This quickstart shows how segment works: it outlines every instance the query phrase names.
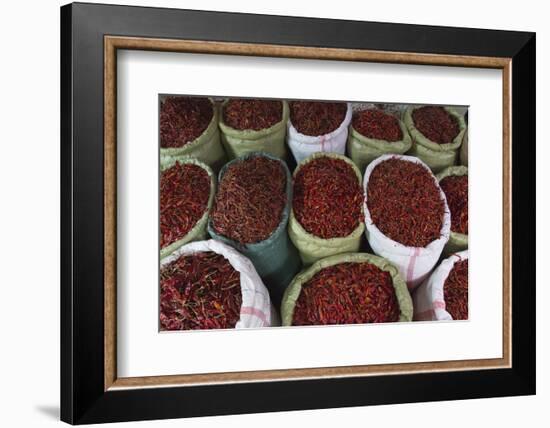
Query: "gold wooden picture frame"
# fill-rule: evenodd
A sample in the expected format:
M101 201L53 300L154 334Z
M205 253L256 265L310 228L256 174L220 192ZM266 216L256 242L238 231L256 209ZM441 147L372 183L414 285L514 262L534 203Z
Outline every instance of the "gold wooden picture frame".
M105 171L105 261L105 391L114 388L133 388L178 385L209 384L316 378L418 373L459 370L510 368L511 362L511 232L510 228L511 210L510 116L511 112L511 58L427 54L307 47L186 40L175 40L111 36L104 36L105 54L104 70L105 76ZM116 128L116 54L119 49L196 53L216 55L237 55L369 62L490 68L502 70L503 92L502 116L503 120L503 230L503 341L502 358L418 363L373 365L219 373L119 378L116 374Z

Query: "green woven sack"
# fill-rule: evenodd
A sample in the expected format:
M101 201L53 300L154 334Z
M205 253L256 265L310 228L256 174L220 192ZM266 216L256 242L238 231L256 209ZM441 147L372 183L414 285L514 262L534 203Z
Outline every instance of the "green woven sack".
M283 107L282 120L274 125L268 128L260 130L238 130L226 125L223 119L223 114L220 114L219 125L221 132L221 139L229 158L232 159L239 157L248 153L259 152L267 153L279 158L284 159L286 155L285 141L287 122L289 115L289 107L287 102L283 100ZM227 101L222 104L222 112L225 105Z
M359 250L362 235L365 227L363 222L360 222L356 229L347 236L327 239L321 238L307 232L298 221L291 209L288 231L290 238L298 250L301 258L305 265L311 264L317 260L333 255L349 252L355 252ZM359 183L362 183L362 177L361 173L353 162L348 158L342 155L334 153L315 153L302 161L297 167L294 172L293 177L295 177L301 167L313 160L320 157L329 157L343 160L351 166L357 176Z
M413 307L412 300L405 282L400 275L397 268L384 258L374 255L366 253L346 253L329 257L319 260L296 276L285 291L281 305L282 326L288 326L292 325L295 305L301 292L302 285L312 278L319 271L324 268L335 265L348 262L356 263L359 262L367 262L376 266L385 271L389 272L393 280L393 284L396 294L400 310L399 322L407 322L412 320L413 312Z
M350 157L363 174L369 163L378 157L385 154L403 154L411 148L412 140L404 123L398 119L399 125L402 131L403 137L400 141L390 142L383 140L365 137L365 136L356 131L351 124L347 144L347 150Z
M209 214L213 203L216 186L216 178L211 168L207 165L201 162L196 159L183 156L164 156L160 162L160 170L165 171L174 165L177 161L181 164L191 163L204 169L208 174L210 178L210 192L206 211L191 230L182 238L165 247L160 250L160 257L163 258L169 255L187 243L205 239L207 235L206 230Z
M462 144L460 150L460 164L466 166L468 166L468 133L466 132L464 136Z
M428 139L415 127L412 114L417 107L409 106L405 112L404 121L407 128L412 139L412 146L408 153L419 158L430 167L435 174L447 167L455 164L457 159L459 149L466 131L466 125L463 116L450 107L444 107L447 112L456 118L458 122L460 131L458 135L454 138L453 142L448 144L438 144Z
M161 159L168 156L185 156L195 158L211 167L214 171L218 171L226 161L226 155L220 141L220 135L218 127L218 120L219 114L216 104L212 101L214 112L212 119L207 128L198 138L193 141L188 143L181 147L167 148L160 148L160 153Z
M227 163L219 173L219 182L221 182L226 171L231 164L256 156L263 156L280 162L284 169L286 176L286 190L287 202L282 214L281 221L270 237L263 241L255 243L245 244L240 243L219 234L214 230L211 219L208 222L208 232L212 238L234 247L242 254L250 259L269 291L272 300L278 307L284 291L296 273L301 269L301 265L297 250L289 239L286 231L292 198L292 182L290 173L285 162L267 153L256 152L246 154Z
M449 240L445 246L443 252L444 256L448 256L448 255L468 249L468 235L460 233L454 232L451 229ZM449 176L461 176L468 175L468 168L464 166L453 166L445 169L435 176L439 183L445 178Z

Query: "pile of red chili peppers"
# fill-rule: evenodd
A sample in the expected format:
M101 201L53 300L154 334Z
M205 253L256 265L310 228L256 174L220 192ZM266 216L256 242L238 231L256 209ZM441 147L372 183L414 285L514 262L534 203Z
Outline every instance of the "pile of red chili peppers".
M387 272L368 262L347 262L324 268L316 273L312 278L303 284L293 313L293 325L314 325L394 322L399 320L400 311L391 275Z
M468 259L464 260L456 261L444 284L444 298L446 311L451 315L454 320L464 320L468 319Z
M373 222L382 233L393 240L409 247L424 247L440 237L443 221L445 206L440 193L440 189L431 173L420 164L396 158L390 158L377 165L373 170L370 176L367 187L367 205Z
M416 109L413 111L412 116L415 127L427 138L431 141L438 144L448 144L452 143L455 137L459 134L460 130L459 125L455 117L446 111L443 107L433 106L425 106Z
M354 231L362 220L363 193L359 179L350 165L342 160L326 156L314 159L300 167L295 177L293 193L293 209L296 219L307 232L325 239L347 236Z
M379 109L367 109L361 111L355 112L353 116L352 123L353 128L362 135L368 138L382 140L389 142L395 142L403 139L403 133L399 125L397 118L390 114L388 114Z
M268 238L280 224L284 208L286 204L286 175L281 162L261 156L255 156L230 164L221 180L211 216L212 226L217 233L240 243L254 243L262 241Z
M160 112L160 144L162 148L166 148L181 147L188 143L193 141L199 137L207 128L212 119L214 113L212 104L208 98L198 97L178 97L172 96L167 98L161 103Z
M202 252L182 256L175 261L163 267L160 273L160 318L161 330L181 330L234 328L240 317L240 310L242 302L240 283L240 275L223 256L212 252Z
M161 173L160 182L160 243L161 249L184 237L195 225L207 210L210 191L210 178L207 171L195 164L187 163L181 164L177 161L173 166Z
M447 203L449 207L451 215L451 231L468 235L468 175L463 176L449 176L440 181L440 186L446 195Z
M237 130L260 130L268 128L274 125L282 120L282 112L283 108L282 101L250 99L232 99L224 106L223 117L225 124Z
M299 133L310 136L318 136L327 134L336 130L344 121L347 110L347 106L345 103L329 102L303 101L290 102L290 119L293 126Z

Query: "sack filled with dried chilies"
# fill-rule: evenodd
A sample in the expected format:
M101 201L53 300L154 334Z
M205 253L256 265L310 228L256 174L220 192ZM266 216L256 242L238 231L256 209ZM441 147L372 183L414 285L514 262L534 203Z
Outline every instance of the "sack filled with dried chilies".
M235 248L251 260L270 292L274 303L278 305L285 288L301 267L297 251L290 241L286 232L292 196L292 186L290 173L284 161L265 153L249 153L226 164L219 173L219 184L208 226L210 236Z
M345 156L333 153L316 153L302 161L295 170L293 175L294 181L292 207L288 228L290 238L298 250L304 264L310 264L322 258L341 253L358 251L364 229L363 218L363 191L361 185L361 174L353 162Z
M451 217L451 230L449 240L444 249L444 254L447 255L464 250L468 248L468 168L464 166L454 166L447 168L438 174L437 177L440 186L445 194Z
M466 130L466 125L463 116L450 107L432 106L411 106L405 111L404 121L412 140L412 146L408 153L419 158L436 173L447 167L455 164Z
M264 152L283 159L286 155L285 139L287 122L289 114L288 102L281 100L240 99L229 99L222 104L219 124L222 142L230 160L249 153L258 152Z
M397 267L410 288L414 288L422 282L436 264L449 237L451 220L445 196L432 172L422 161L414 157L402 155L383 155L367 166L364 179L365 199L364 209L367 240L374 253L387 259Z
M288 122L287 143L297 163L314 153L325 152L345 154L348 126L351 120L352 114L351 104L339 102L305 101L292 101L289 103L290 109L290 118Z
M421 321L460 320L467 320L469 315L468 298L468 265L469 255L467 250L453 254L442 262L433 272L430 276L414 293L414 320Z
M162 331L173 330L250 328L268 327L272 325L277 316L272 311L269 294L253 265L248 259L231 247L213 240L194 242L183 246L160 261L160 325Z
M396 267L383 258L368 253L347 253L321 259L296 276L285 292L281 308L282 326L302 325L355 324L406 321L411 321L413 313L412 300L406 285Z
M167 96L160 99L160 152L161 158L168 156L186 156L195 158L210 166L215 171L219 170L226 160L226 155L220 141L220 135L218 127L218 109L215 103L207 97L173 96Z
M381 110L401 120L408 105L403 104L391 103L369 102L352 102L352 108L354 112L363 110L374 109Z
M166 256L188 242L205 239L206 235L206 229L209 213L214 199L216 180L214 173L207 165L193 158L168 156L161 158L160 189L160 254L161 258Z
M353 113L347 145L347 150L349 155L361 172L365 171L366 166L375 159L384 154L403 154L411 148L411 140L406 127L403 122L393 115L380 109L372 108L367 109L358 110Z

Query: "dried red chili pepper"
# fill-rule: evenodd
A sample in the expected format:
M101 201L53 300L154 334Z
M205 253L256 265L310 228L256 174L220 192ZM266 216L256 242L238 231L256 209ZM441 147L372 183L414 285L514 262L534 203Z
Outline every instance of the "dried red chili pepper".
M283 106L281 101L250 99L230 99L224 107L223 115L224 121L228 126L238 130L260 130L268 128L274 125L282 120L282 116Z
M211 216L212 225L215 232L240 243L254 243L262 241L268 238L280 224L284 208L286 204L286 174L280 162L263 156L253 156L231 164L227 169L221 180Z
M369 138L393 142L399 141L403 139L403 133L399 125L397 118L378 109L368 109L356 112L353 114L352 124L353 128L362 135Z
M208 98L196 97L180 97L172 96L167 98L161 103L160 112L160 144L162 148L181 147L188 143L193 141L199 137L207 128L211 121L214 113L212 104Z
M304 101L295 101L290 103L290 119L295 129L302 134L312 136L318 136L327 134L336 130L344 121L348 106L344 103L330 102Z
M468 319L468 259L455 262L455 263L444 283L444 294L445 308L454 320L464 320Z
M240 274L222 255L208 251L187 255L183 255L173 262L161 268L160 275L160 314L161 330L180 330L203 329L234 328L240 317L240 310L242 303L242 298L240 284Z
M451 144L460 131L459 125L455 117L446 111L443 107L433 106L426 106L415 109L412 113L412 116L415 127L429 140L438 144Z
M391 158L378 164L371 173L367 187L367 205L373 222L382 233L393 240L409 247L424 247L440 237L445 209L445 205L440 193L440 189L431 173L420 164L396 158Z
M368 262L346 262L321 269L309 280L303 284L293 314L293 325L355 324L360 323L394 322L399 320L400 310L391 275L387 272Z
M358 178L351 166L343 160L326 156L313 159L301 167L295 176L293 194L293 209L296 219L307 232L325 239L347 236L354 231L362 220L362 214L363 192Z
M207 171L197 165L189 163L181 164L177 161L173 166L162 172L160 179L160 244L162 248L184 237L195 225L207 210L210 191L210 178Z
M468 235L468 175L462 176L449 176L440 181L440 185L446 196L447 201L451 214L451 231Z

